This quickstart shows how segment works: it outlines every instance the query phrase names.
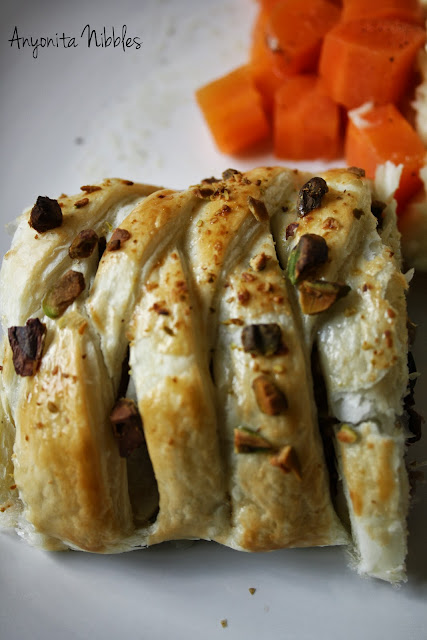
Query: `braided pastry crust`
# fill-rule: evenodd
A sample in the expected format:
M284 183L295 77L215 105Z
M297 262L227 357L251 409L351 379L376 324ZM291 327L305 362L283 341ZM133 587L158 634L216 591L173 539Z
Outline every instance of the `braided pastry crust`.
M317 176L278 167L256 169L244 174L228 169L220 180L210 179L181 192L114 179L82 188L85 196L60 197L61 225L37 232L34 209L23 214L0 274L0 292L4 337L1 382L2 524L15 527L31 544L52 549L70 548L102 553L119 552L178 538L214 540L237 549L255 551L301 546L348 544L353 538L359 571L391 581L404 579L408 490L403 458L405 435L399 420L407 385L406 281L402 275L393 204L385 203L380 226L372 210L372 184L355 170L332 170ZM337 505L341 485L348 515ZM340 480L334 480L335 456Z

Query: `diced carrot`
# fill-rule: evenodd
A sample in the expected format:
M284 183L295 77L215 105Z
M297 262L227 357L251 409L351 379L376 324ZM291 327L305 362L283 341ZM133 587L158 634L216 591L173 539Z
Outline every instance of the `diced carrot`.
M325 34L339 21L341 12L338 6L327 0L282 0L275 4L271 10L266 28L268 37L276 41L287 63L287 72L293 74L312 71L316 71L322 40Z
M398 20L362 20L338 24L325 36L320 60L320 72L323 77L330 96L337 102L351 109L369 101L380 104L395 103L404 95L410 81L412 69L418 52L425 42L425 31L420 26L399 21Z
M270 14L266 11L261 11L258 15L254 27L252 37L252 42L250 54L250 67L255 85L262 97L264 108L270 114L273 108L275 92L288 75L286 59L283 54L275 43L273 39L267 35L266 28Z
M417 0L344 0L342 16L342 21L351 21L368 18L371 19L382 19L386 18L397 19L402 21L415 23L424 26L425 21L422 8Z
M350 114L345 143L345 155L347 164L364 168L368 177L374 178L377 166L391 160L396 165L403 164L403 169L396 198L401 207L406 201L420 189L422 182L419 176L419 170L425 164L426 150L421 140L415 131L394 105L388 104L370 108L362 113L359 109L357 118L354 112Z
M197 90L196 98L217 145L221 152L230 154L237 153L249 148L269 135L270 128L262 106L261 98L255 87L249 68L245 65L218 79L213 81Z
M299 0L262 0L260 3L263 8L258 15L254 26L250 56L250 65L255 84L262 96L265 110L269 115L273 109L275 92L287 76L316 70L323 36L339 19L340 9L330 0L307 0L303 3Z
M276 93L275 98L274 124L273 129L275 155L281 158L296 160L322 159L331 160L340 156L342 152L341 125L340 107L332 101L324 89L322 80L314 75L296 75L287 79Z

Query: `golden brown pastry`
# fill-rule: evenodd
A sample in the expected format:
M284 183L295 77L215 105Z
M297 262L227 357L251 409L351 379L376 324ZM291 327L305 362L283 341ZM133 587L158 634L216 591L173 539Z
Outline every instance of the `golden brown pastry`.
M399 421L407 388L406 280L402 277L393 204L373 205L372 186L358 170L332 170L317 176L282 168L259 168L245 174L232 170L180 192L113 180L83 187L83 194L57 201L42 197L20 219L11 250L6 254L0 276L0 298L4 331L1 394L0 523L13 527L33 545L49 548L73 548L96 552L117 552L179 538L208 538L241 550L256 551L299 546L355 544L359 571L394 582L404 578L408 491L404 461L405 430ZM348 514L336 512L340 491L347 502ZM341 481L335 477L334 445Z

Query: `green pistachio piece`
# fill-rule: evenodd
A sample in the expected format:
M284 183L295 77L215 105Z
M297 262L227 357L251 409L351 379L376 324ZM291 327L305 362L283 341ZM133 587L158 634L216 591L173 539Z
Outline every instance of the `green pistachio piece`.
M329 190L326 181L322 178L317 176L312 178L302 186L298 195L297 202L297 208L299 216L303 217L305 216L315 209L321 207L323 197Z
M42 307L45 314L49 317L54 319L62 316L65 311L75 300L85 288L85 282L83 274L73 270L68 270L47 293L42 303Z
M274 447L268 441L257 432L246 427L238 427L234 429L234 448L236 453L252 453L270 450Z
M271 465L279 468L283 473L287 474L291 472L296 476L298 480L302 481L302 472L300 463L296 452L294 448L290 445L284 445L280 450L277 455L270 457L270 463Z
M326 262L328 258L328 247L324 237L310 233L302 235L298 243L291 252L288 262L287 269L287 273L291 283L295 285L305 279L311 274L320 266Z
M288 402L285 394L268 375L260 375L253 380L252 385L257 403L259 408L264 414L272 416L278 415L284 413L288 407Z
M97 244L99 239L97 234L94 230L90 229L86 229L81 231L74 239L72 243L69 248L69 257L73 259L80 259L90 257L94 249Z
M347 295L350 290L349 286L341 283L319 280L315 281L306 281L302 282L299 288L299 296L302 312L308 315L314 315L322 312L328 309L339 299Z
M280 326L276 323L269 323L267 324L254 324L245 326L242 332L242 343L244 351L257 355L263 355L270 356L276 354L280 349L282 345L282 334Z
M268 211L264 202L255 198L251 196L248 196L248 207L250 211L256 219L257 221L261 222L265 222L269 220L269 216Z

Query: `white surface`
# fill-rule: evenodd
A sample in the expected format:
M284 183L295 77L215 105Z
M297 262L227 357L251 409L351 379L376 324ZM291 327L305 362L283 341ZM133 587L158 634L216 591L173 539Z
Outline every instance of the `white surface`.
M71 194L100 177L116 176L182 188L231 166L241 169L277 160L261 152L242 159L228 158L216 153L193 98L194 88L245 62L255 4L249 0L121 0L53 1L15 0L1 5L0 48L1 109L0 113L2 225L10 221L40 195L58 196L62 191ZM2 640L100 638L197 639L202 638L315 640L355 639L421 640L427 637L427 490L421 484L411 511L407 584L398 589L378 581L362 579L348 569L346 553L340 549L285 550L268 554L244 554L203 542L179 548L172 544L111 558L79 553L51 554L33 550L11 534L0 533L0 636ZM420 325L415 353L422 376L418 382L418 409L427 416L427 327L427 276L417 276L409 298L412 318ZM88 22L95 30L128 27L128 35L142 38L140 51L88 47L79 35ZM35 60L29 47L19 50L8 42L16 25L21 36L75 35L79 46L73 49L39 49ZM414 447L410 457L427 460L426 442ZM10 240L4 232L0 237L2 255ZM223 619L228 621L227 629L220 626ZM254 596L247 589L256 588Z

